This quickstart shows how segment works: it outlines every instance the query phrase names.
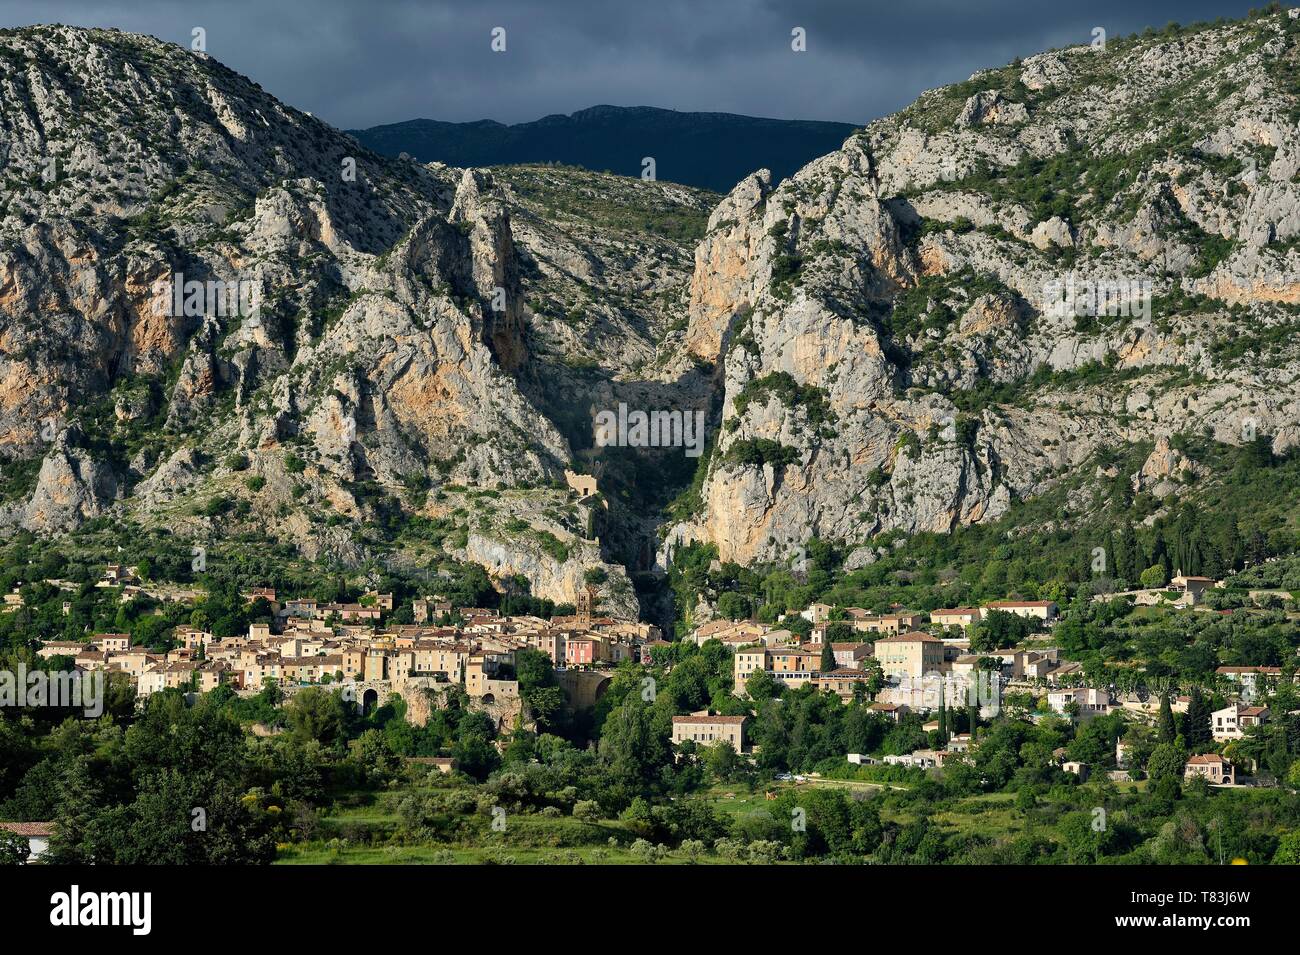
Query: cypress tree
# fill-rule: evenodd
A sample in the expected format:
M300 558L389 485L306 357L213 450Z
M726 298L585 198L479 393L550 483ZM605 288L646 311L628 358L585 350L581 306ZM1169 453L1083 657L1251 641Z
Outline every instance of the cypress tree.
M1158 738L1160 743L1173 743L1177 736L1177 728L1171 706L1169 693L1167 691L1161 695L1161 701L1158 724Z
M820 662L820 668L823 673L836 669L833 647L829 632L823 633L823 643Z
M1200 686L1194 686L1191 691L1189 705L1185 719L1185 736L1188 746L1193 748L1209 744L1212 738L1211 725L1211 705L1202 692Z

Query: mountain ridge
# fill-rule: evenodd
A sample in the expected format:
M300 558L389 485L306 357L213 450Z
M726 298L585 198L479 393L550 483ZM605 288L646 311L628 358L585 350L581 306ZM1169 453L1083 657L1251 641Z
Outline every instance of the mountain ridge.
M459 166L493 166L507 164L555 162L640 177L644 157L655 158L657 178L724 193L757 167L769 168L778 179L790 174L808 161L837 147L857 127L847 123L775 119L720 112L689 112L650 107L621 107L598 105L568 114L550 114L528 123L504 124L489 119L457 123L422 118L347 132L369 148L392 157L404 152L423 162L436 161Z
M872 562L896 537L988 523L1055 488L1108 448L1145 449L1132 474L1099 473L1071 492L1072 511L1085 512L1095 488L1128 485L1150 520L1218 478L1175 437L1189 430L1233 446L1258 433L1281 455L1300 441L1300 360L1292 333L1300 300L1299 25L1282 14L1037 55L925 94L907 110L875 122L780 183L768 170L747 174L723 197L677 184L545 165L468 169L382 157L194 52L119 32L50 27L0 33L0 135L8 146L7 191L0 212L0 526L55 536L105 520L126 530L160 526L186 540L259 533L326 560L480 561L506 589L526 577L546 599L571 603L591 571L606 607L636 614L633 579L669 569L677 547L712 543L725 563L787 561L815 537L843 542L850 568ZM592 415L619 406L705 413L710 441L698 464L675 449L594 446ZM169 314L153 290L177 275L255 285L263 301L259 315ZM1070 278L1148 290L1136 314L1063 313L1048 290ZM568 485L570 471L595 473L601 493L579 497Z

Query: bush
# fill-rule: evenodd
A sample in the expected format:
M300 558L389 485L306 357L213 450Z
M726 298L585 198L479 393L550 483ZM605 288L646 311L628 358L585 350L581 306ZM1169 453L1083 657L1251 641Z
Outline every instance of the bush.
M681 842L680 849L689 859L694 860L707 852L707 847L703 841L696 839L688 839Z
M1166 582L1166 573L1162 565L1157 564L1147 568L1140 574L1140 582L1144 588L1153 589L1162 587Z
M799 459L799 449L783 445L776 441L768 439L757 438L738 441L727 450L725 457L726 462L732 464L761 466L769 463L778 469Z
M636 839L630 848L631 853L648 863L655 863L667 856L669 850L664 845L652 843L644 839Z

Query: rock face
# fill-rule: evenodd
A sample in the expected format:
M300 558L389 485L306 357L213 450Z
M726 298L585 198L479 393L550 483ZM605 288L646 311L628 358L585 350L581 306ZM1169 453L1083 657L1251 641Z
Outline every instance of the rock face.
M506 177L379 157L336 130L279 102L205 55L117 31L34 26L0 35L0 141L9 182L0 209L0 466L21 468L30 481L0 483L0 534L17 527L57 535L101 515L165 525L180 534L263 533L294 543L305 555L361 562L384 540L394 509L412 516L445 488L533 488L544 498L574 463L574 437L590 442L590 422L556 412L613 404L625 379L652 365L690 274L690 248L717 196L679 186L533 167L507 170ZM566 561L549 556L532 528L478 532L453 554L488 564L506 590L525 574L539 596L572 603L588 572L602 569L605 609L635 617L637 601L622 566L608 562L601 544L538 519L570 542Z
M46 532L57 533L73 530L84 521L105 514L119 495L118 479L109 467L95 461L89 453L79 446L82 440L80 433L74 430L58 434L51 450L42 461L35 489L25 505L9 506L8 521ZM6 516L4 510L0 510L0 520Z
M6 201L0 262L0 454L22 457L41 450L40 421L84 417L88 400L111 394L120 421L148 424L155 413L167 432L206 432L207 443L266 455L287 439L309 454L335 458L329 472L350 481L360 473L391 481L460 446L468 451L451 473L514 481L554 476L569 457L565 441L523 398L510 375L527 363L524 299L508 211L489 175L382 159L311 117L289 109L214 61L149 39L110 31L41 27L6 34L0 94L9 105L0 121L8 167L32 178ZM178 311L174 277L247 289L257 308L232 311L210 293ZM166 388L156 408L127 400L124 386L144 377ZM78 108L102 136L69 122ZM125 480L142 480L161 459L154 458Z
M1043 54L924 95L779 184L759 169L722 197L674 185L537 165L486 172L382 158L203 55L116 31L34 26L0 35L0 138L9 185L0 203L0 462L22 476L1 481L0 528L62 533L93 517L128 518L189 533L255 532L294 542L304 553L360 562L413 517L436 521L449 553L488 565L504 589L524 575L540 596L568 603L588 576L599 577L606 610L632 613L636 599L620 563L642 570L680 545L694 539L716 543L723 561L783 559L815 536L843 541L855 567L877 559L881 531L939 531L998 518L1014 501L1040 494L1104 449L1192 432L1235 443L1264 434L1280 452L1300 441L1300 364L1294 331L1300 302L1300 149L1296 137L1300 23L1278 15ZM707 414L710 449L671 526L659 527L663 504L690 482L682 461L593 448L593 414L619 406ZM1132 480L1139 492L1174 498L1198 482L1173 443L1160 444ZM597 477L600 502L564 491L566 468ZM487 491L513 494L510 512L479 509Z
M1179 483L1198 474L1199 470L1193 461L1180 451L1171 447L1168 436L1162 434L1157 440L1154 448L1137 473L1132 476L1131 484L1135 492L1148 491L1158 498L1163 498L1177 491Z
M1003 125L1013 125L1024 122L1028 119L1028 111L1023 103L1009 101L999 90L987 90L972 95L965 103L957 119L957 125L965 127L973 127L986 124Z
M59 26L6 31L0 42L0 135L9 182L0 211L0 463L43 460L26 489L0 502L0 526L59 534L94 516L128 514L211 533L193 506L216 494L246 500L244 527L293 540L307 553L360 558L357 536L325 522L332 513L360 523L377 518L410 488L544 486L561 481L574 449L545 412L547 392L576 387L585 373L568 362L584 339L614 375L652 361L668 320L666 302L689 278L689 243L715 197L697 190L587 175L580 184L563 174L513 170L505 188L488 173L383 158L313 118L283 105L208 57L140 36ZM598 228L583 203L599 204L613 220L634 204L682 231L667 238ZM582 293L595 295L585 335L565 341L570 324L552 317L550 303L575 311ZM556 577L555 598L571 601L580 566ZM590 181L619 182L621 208ZM619 306L636 295L657 304L638 310ZM579 204L569 215L554 207L571 199Z
M619 617L636 619L639 607L623 567L602 563L597 544L590 542L576 543L567 559L560 562L539 548L530 548L515 541L493 539L477 533L470 533L464 550L465 559L482 565L497 578L521 576L529 581L534 595L562 604L575 605L584 586L584 572L594 567L604 570L609 577L598 599L600 612Z
M1261 432L1287 448L1300 425L1300 363L1293 328L1300 299L1300 155L1293 130L1300 104L1288 77L1300 62L1300 26L1281 13L1239 23L1044 54L1003 69L983 71L958 87L931 91L902 113L880 120L772 190L762 172L744 181L720 204L696 253L685 346L695 358L717 364L723 414L696 514L665 531L664 559L683 541L713 541L723 560L785 559L813 535L861 544L883 530L938 531L998 517L1013 500L1039 494L1102 447L1165 438L1134 480L1137 489L1176 495L1189 468L1166 440L1174 432L1205 433L1232 443Z

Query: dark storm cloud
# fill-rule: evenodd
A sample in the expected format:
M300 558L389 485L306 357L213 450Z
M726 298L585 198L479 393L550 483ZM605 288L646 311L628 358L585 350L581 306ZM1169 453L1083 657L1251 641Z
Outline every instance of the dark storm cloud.
M964 79L973 71L1047 48L1088 42L1096 25L1113 36L1167 23L1242 16L1251 3L1202 0L1070 3L1035 0L890 0L637 0L562 0L455 2L448 0L224 0L220 2L68 0L0 0L0 20L6 27L45 22L117 27L188 45L194 26L206 29L208 52L282 99L343 128L420 118L517 122L603 103L736 112L764 116L862 122L904 106L924 89ZM499 26L507 30L507 52L491 52L490 31ZM807 53L790 51L791 29L807 30Z

